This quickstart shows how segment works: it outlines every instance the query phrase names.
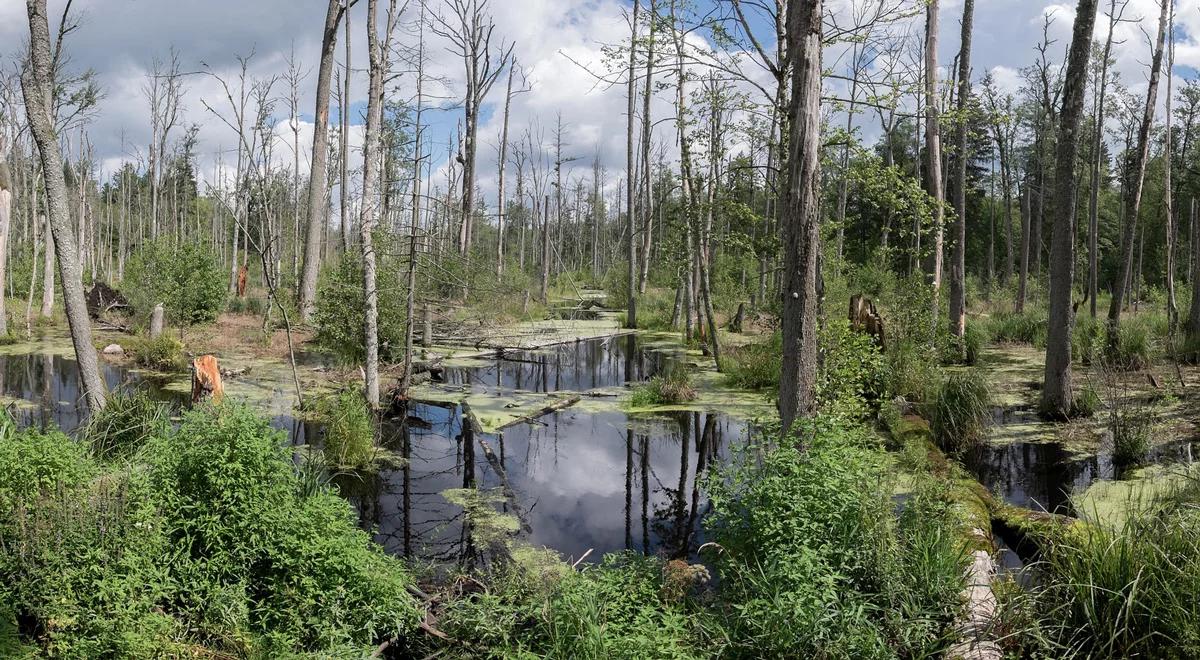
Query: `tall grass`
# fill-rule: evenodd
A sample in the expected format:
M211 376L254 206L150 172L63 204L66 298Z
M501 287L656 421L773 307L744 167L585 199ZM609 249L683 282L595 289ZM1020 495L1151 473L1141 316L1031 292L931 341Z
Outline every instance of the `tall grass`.
M82 437L88 441L97 455L106 459L127 459L135 453L151 438L165 433L170 427L170 410L164 403L153 400L144 390L116 391L108 397L104 407L90 417L82 432Z
M364 397L359 389L349 389L320 398L315 404L315 418L324 425L324 430L322 450L328 463L339 468L358 469L370 466L377 456L375 444L375 424Z
M635 386L630 399L630 405L636 408L657 405L666 405L683 403L694 400L696 396L696 391L691 382L691 377L686 368L672 368L662 375L656 376L646 383Z
M950 375L942 384L933 408L931 428L935 440L943 450L952 453L960 453L981 442L990 414L988 385L981 373L973 369L968 371Z

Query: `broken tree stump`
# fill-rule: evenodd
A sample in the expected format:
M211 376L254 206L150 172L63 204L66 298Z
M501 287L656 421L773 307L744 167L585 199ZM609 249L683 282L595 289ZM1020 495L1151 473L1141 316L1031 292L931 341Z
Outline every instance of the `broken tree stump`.
M164 327L164 321L165 311L162 303L158 303L152 310L149 333L151 339L156 339L162 334Z
M195 404L206 399L211 399L213 403L219 403L223 397L223 384L219 365L216 357L212 355L203 355L193 359L192 380L192 403Z
M866 333L872 337L881 350L886 350L886 339L883 319L878 312L874 302L861 294L855 294L850 300L848 319L853 330Z
M238 298L245 298L246 293L248 274L248 268L246 264L242 264L239 268L237 276L237 281L236 294Z
M730 330L735 333L742 333L745 316L745 302L740 302L735 314L729 325Z

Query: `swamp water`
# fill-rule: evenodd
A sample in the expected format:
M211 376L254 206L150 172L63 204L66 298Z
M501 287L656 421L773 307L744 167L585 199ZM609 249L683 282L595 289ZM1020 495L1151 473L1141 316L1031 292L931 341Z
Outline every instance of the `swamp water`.
M334 482L357 509L364 529L375 530L377 540L390 552L443 563L469 564L486 560L508 540L518 538L577 559L591 550L588 561L596 561L605 553L625 548L672 557L692 557L703 540L700 525L709 505L699 485L708 467L728 461L732 448L748 441L750 423L719 413L683 411L650 415L628 415L615 404L614 391L629 381L644 380L681 361L681 354L645 348L635 335L575 342L529 351L509 351L452 363L442 371L441 383L426 386L438 392L437 402L414 401L381 425L381 446L404 460L369 473L334 475ZM86 420L74 356L60 352L0 355L0 395L20 424L73 430ZM295 445L320 444L321 427L293 416L291 381L255 372L227 383L227 396L245 398ZM487 435L472 428L463 405L454 397L494 398L499 406L506 397L529 393L583 393L580 403ZM167 379L102 361L103 376L110 389L142 387L154 397L182 407L190 394L183 378Z

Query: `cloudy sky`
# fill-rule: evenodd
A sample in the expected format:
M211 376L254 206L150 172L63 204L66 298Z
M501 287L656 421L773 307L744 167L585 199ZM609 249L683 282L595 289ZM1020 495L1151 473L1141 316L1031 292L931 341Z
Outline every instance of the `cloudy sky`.
M283 73L292 50L309 73L317 63L325 2L314 0L74 0L81 28L70 35L67 47L74 69L93 68L106 95L88 131L103 170L110 173L122 160L144 155L150 132L148 104L142 91L151 62L177 48L185 71L209 70L232 77L237 55L253 55L251 76L266 77ZM618 43L627 35L626 18L632 0L490 0L498 37L515 43L515 56L528 76L529 91L515 100L510 132L515 139L529 126L540 125L548 143L559 112L566 129L567 151L588 168L596 154L614 174L624 169L624 90L599 84L576 63L600 71L604 45ZM1019 69L1033 61L1044 14L1053 14L1054 57L1060 60L1069 41L1074 2L1038 0L976 0L973 66L976 78L991 69L1001 85L1015 90ZM233 147L233 133L203 108L202 100L219 107L224 100L216 80L202 74L187 77L183 123L198 123L202 173L211 177L218 153ZM1158 9L1158 0L1132 0L1125 16L1143 21L1120 26L1115 53L1123 82L1135 90L1144 89L1148 49L1142 27L1153 33ZM1200 0L1177 0L1177 79L1193 76L1200 60ZM27 37L24 1L0 0L0 66L11 71ZM490 199L495 179L495 147L499 132L501 82L491 98L480 133L480 185ZM360 109L365 89L365 1L352 10L354 78L352 96ZM432 71L449 79L448 96L461 93L461 63L436 35L427 35ZM962 0L942 0L940 61L949 64L957 50ZM301 161L308 160L306 143L311 140L312 100L315 72L301 84ZM435 162L442 160L459 111L450 109L434 115ZM658 118L669 114L669 90L658 101ZM412 80L400 77L396 96L409 96ZM826 0L832 11L843 11L853 0ZM66 0L50 0L50 12L55 21ZM280 149L282 159L291 161L290 138ZM1097 22L1097 37L1102 37L1108 23L1102 15ZM670 126L659 124L659 139L669 138ZM291 136L283 115L277 133ZM836 53L828 53L826 63L837 61ZM429 0L435 12L442 0Z

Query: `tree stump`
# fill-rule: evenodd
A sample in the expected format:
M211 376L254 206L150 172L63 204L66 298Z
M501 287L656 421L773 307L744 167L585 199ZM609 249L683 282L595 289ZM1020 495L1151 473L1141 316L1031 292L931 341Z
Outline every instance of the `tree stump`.
M745 302L740 303L734 316L730 323L730 331L737 333L742 333L743 329L745 314Z
M238 298L245 298L248 275L248 268L246 264L244 264L239 267L237 278L236 294Z
M432 312L430 307L427 303L424 307L424 321L422 339L422 346L427 348L431 346L433 341L433 327Z
M157 303L152 311L149 331L151 339L156 339L162 334L164 327L164 319L165 313L163 303Z
M192 380L192 401L193 405L207 398L211 399L213 403L219 403L223 397L223 385L219 365L216 357L212 355L203 355L193 359Z
M860 294L855 294L850 300L848 319L853 330L860 332L864 332L872 337L881 350L886 350L886 341L884 323L872 300Z

